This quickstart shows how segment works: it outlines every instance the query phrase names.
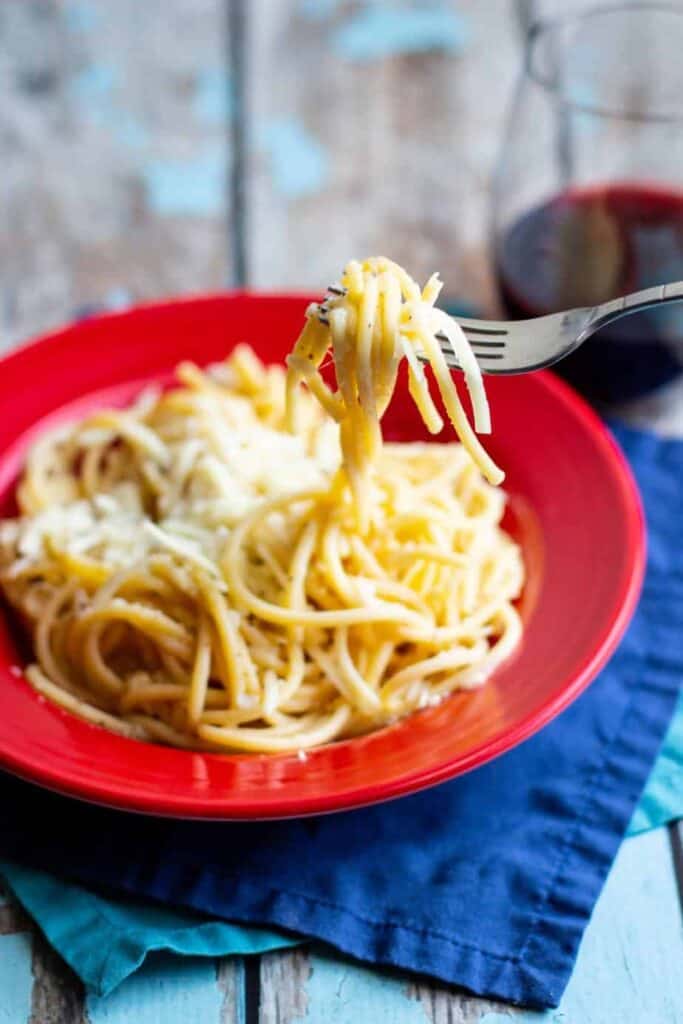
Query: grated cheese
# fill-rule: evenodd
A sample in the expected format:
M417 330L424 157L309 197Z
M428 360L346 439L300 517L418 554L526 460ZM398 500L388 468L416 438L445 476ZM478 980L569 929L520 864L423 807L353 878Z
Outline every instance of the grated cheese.
M251 421L238 428L229 423L243 418L243 399L222 398L209 404L215 417L209 429L197 423L197 436L160 443L150 429L135 422L129 412L125 430L139 445L140 441L167 485L154 518L141 506L140 489L131 481L123 481L104 494L42 509L33 516L0 523L0 547L13 548L14 558L37 562L52 546L70 555L94 557L116 571L144 558L154 551L164 550L217 576L216 562L232 527L262 502L296 492L325 486L340 459L336 428L322 430L311 455L307 453L302 438ZM85 436L95 434L98 443L115 435L105 426L89 428Z

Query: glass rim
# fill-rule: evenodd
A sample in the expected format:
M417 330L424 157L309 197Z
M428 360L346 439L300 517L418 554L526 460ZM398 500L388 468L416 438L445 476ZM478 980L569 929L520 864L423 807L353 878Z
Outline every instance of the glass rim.
M679 112L640 112L623 108L618 109L569 98L563 95L557 85L548 75L544 75L535 65L534 52L539 41L566 27L588 22L594 18L615 14L630 14L636 12L647 12L651 14L667 14L679 17L683 29L683 5L663 2L655 3L649 2L627 3L622 2L598 4L570 14L537 19L530 26L526 39L524 70L531 80L556 97L564 108L601 118L644 123L675 123L683 121L683 101Z

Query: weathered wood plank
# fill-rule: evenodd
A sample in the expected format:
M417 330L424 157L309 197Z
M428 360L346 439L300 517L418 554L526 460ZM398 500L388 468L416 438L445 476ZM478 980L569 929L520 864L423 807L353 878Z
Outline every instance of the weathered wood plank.
M33 980L31 970L31 943L28 935L1 935L0 940L0 1021L10 1024L27 1024L31 1010L31 989Z
M458 990L426 983L421 983L410 988L409 992L418 998L423 1008L426 1020L433 1024L477 1024L488 1013L507 1013L506 1005L497 1001L487 1000L468 995Z
M245 1013L245 992L244 979L245 975L244 962L241 958L225 957L218 961L216 970L217 974L217 983L223 997L220 1020L222 1024L247 1024Z
M182 958L169 954L156 954L149 957L144 965L109 996L104 998L87 997L86 1003L88 1024L130 1024L135 1021L147 1024L238 1024L244 1019L241 998L241 967L239 963L223 963L218 971L215 960L200 958Z
M676 882L666 829L662 828L629 839L624 842L583 939L576 967L558 1010L547 1014L508 1011L483 1015L481 1024L510 1024L511 1016L516 1024L613 1024L617 1021L646 1021L655 1024L675 1024L683 1019L683 988L681 984L683 957L683 931Z
M417 1024L428 1021L432 1024L475 1024L483 1013L502 1005L469 997L453 989L424 982L415 983L406 975L399 972L367 968L353 961L316 950L308 951L303 949L285 953L273 953L262 957L259 1024L322 1024L333 1021L337 1024L357 1024L361 1021L385 1020L390 1024Z
M4 905L0 906L0 935L29 931L31 926L28 918L20 906L11 898Z
M489 196L489 176L495 162L508 96L520 57L519 32L513 5L461 0L443 16L462 17L467 38L461 53L428 52L355 62L339 52L339 32L361 11L362 5L347 3L320 5L333 11L329 16L305 16L315 5L292 5L256 0L249 4L247 64L251 138L253 142L247 177L250 282L258 286L319 288L335 277L348 256L384 252L402 262L419 277L440 267L450 292L491 306L492 286L485 250ZM408 39L394 49L411 45Z
M261 977L260 1024L325 1024L332 1020L337 1024L356 1024L360 1021L385 1021L389 1024L417 1024L426 1020L424 1008L409 989L405 977L391 973L371 970L347 960L317 952L297 950L286 953L273 953L262 958Z
M227 129L226 28L222 0L148 0L143 15L136 0L65 0L7 0L0 6L0 85L4 96L0 112L0 157L3 169L3 215L0 219L0 258L3 267L0 312L0 348L71 316L76 307L110 298L116 301L224 285L228 275L227 240L229 151Z
M69 967L35 928L33 932L31 967L33 978L33 984L31 994L31 1010L29 1024L86 1024L84 1013L84 997L82 984Z
M670 824L668 831L674 872L676 878L679 901L682 915L683 915L683 821L679 821Z
M312 971L311 961L308 951L304 949L296 949L283 953L271 953L263 955L260 962L260 991L259 1020L260 1024L289 1024L298 1019L306 1018L308 1007L307 987Z
M0 935L9 934L28 930L30 926L28 918L18 903L4 885L0 878Z

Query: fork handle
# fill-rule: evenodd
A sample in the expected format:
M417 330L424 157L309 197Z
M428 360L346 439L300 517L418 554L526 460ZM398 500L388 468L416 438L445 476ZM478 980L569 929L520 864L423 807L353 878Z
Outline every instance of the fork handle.
M593 308L583 334L584 339L605 325L625 315L664 303L683 300L683 281L678 281L637 291L599 305Z

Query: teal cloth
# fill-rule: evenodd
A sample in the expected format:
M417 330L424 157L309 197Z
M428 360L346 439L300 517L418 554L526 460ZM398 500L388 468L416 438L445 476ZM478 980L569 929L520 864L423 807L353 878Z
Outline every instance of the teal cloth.
M149 951L165 950L185 955L221 956L260 953L297 944L301 940L278 931L236 925L189 911L176 911L141 900L108 896L64 881L44 872L0 860L0 875L55 948L75 968L90 990L99 995L107 994L140 966ZM683 817L683 693L658 759L630 824L629 834L635 834Z
M117 895L113 898L67 882L43 871L30 869L13 862L0 860L0 873L8 887L39 926L50 943L77 972L88 989L98 995L108 994L143 963L148 953L163 950L183 955L212 956L257 954L297 944L301 940L275 930L244 927L188 910L174 910L142 900Z

